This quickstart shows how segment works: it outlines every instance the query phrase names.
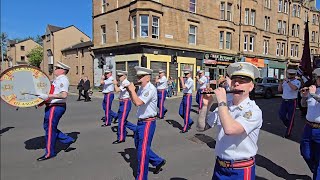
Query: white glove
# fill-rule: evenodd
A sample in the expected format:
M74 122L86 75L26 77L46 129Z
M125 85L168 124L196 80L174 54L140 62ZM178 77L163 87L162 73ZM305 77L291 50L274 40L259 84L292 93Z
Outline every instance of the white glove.
M50 97L46 94L42 93L38 93L38 97L41 99L46 100Z

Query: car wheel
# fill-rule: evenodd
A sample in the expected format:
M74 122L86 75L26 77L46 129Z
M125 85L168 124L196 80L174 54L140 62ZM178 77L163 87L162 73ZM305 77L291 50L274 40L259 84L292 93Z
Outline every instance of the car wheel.
M269 89L267 89L264 96L267 100L268 99L272 98L273 95L271 90Z

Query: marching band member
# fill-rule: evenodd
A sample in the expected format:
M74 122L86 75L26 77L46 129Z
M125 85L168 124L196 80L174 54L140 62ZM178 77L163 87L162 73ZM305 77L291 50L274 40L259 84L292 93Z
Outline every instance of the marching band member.
M118 121L117 140L112 143L114 144L118 144L124 142L125 142L126 135L127 133L126 128L128 128L135 132L136 128L136 125L132 124L133 123L127 121L128 116L131 110L132 103L130 97L129 93L125 87L131 84L130 83L127 79L127 76L128 72L126 71L117 70L116 72L118 78L120 82L120 86L118 86L118 82L115 78L113 81L115 89L116 92L120 92L119 97L119 109L117 115L118 113Z
M137 93L135 91L135 87L132 82L127 88L129 92L132 102L138 107L137 114L138 121L134 139L135 139L135 144L137 151L138 166L136 180L144 180L148 179L148 166L149 162L156 167L154 172L155 174L159 173L166 162L163 158L160 157L151 150L151 144L155 130L156 126L157 108L157 90L154 85L152 85L150 81L153 70L147 68L136 66L137 76L141 85Z
M203 94L200 93L204 91L203 90L207 88L208 87L206 87L208 83L207 84L207 79L204 75L204 71L203 70L199 70L198 73L197 77L196 75L197 84L197 88L196 101L199 105L199 110L202 109L203 104L202 100L203 102Z
M304 131L300 145L301 154L308 165L310 169L313 174L313 179L316 180L320 179L320 68L316 68L313 72L316 76L316 85L317 86L313 85L306 89L302 89L301 93L302 97L302 101L301 102L302 106L307 107L306 124L304 127Z
M157 95L158 99L158 103L157 106L159 109L159 113L158 115L160 119L163 119L167 111L167 110L164 106L164 102L167 96L168 83L167 79L165 75L165 71L163 70L159 70L159 76L157 76L155 81L157 86L157 90L158 94Z
M285 138L289 138L291 136L291 132L294 124L294 117L297 104L297 100L299 89L301 85L300 81L296 79L296 73L297 71L293 69L288 69L287 72L287 77L289 78L285 78L282 83L279 84L278 89L279 92L283 92L282 98L282 102L279 111L279 116L280 118L283 122L286 127L287 128L284 136Z
M114 97L114 86L113 81L114 79L112 75L112 71L108 69L107 69L102 77L100 82L103 86L103 88L102 93L104 94L104 98L102 104L103 109L105 112L105 124L101 125L101 127L110 126L113 118L117 119L117 114L111 110Z
M41 161L47 160L56 156L55 147L57 138L61 142L68 145L75 142L75 139L63 133L57 128L59 121L66 110L66 99L68 95L69 81L66 75L69 71L70 67L60 62L57 62L56 68L54 72L55 78L51 86L50 95L39 93L38 97L46 101L45 115L44 120L43 126L46 133L45 138L46 142L45 155L36 160Z
M217 98L218 106L208 117L207 122L212 127L216 122L218 128L216 144L216 162L212 179L255 179L255 156L258 149L257 144L259 132L262 125L262 112L255 102L249 98L249 94L254 88L253 80L259 76L259 72L258 68L250 63L244 62L239 62L228 65L227 71L231 76L231 89L236 90L245 90L242 92L237 94L233 94L233 98L227 102L226 91L224 88L220 87L213 91ZM213 103L213 95L204 95L204 108L210 109L210 107Z
M179 110L179 114L184 120L184 126L180 133L186 133L190 129L194 122L193 121L190 116L190 112L192 103L192 93L194 85L194 82L192 78L191 77L191 71L189 70L184 70L184 74L187 79L185 80L184 81L184 77L180 77L181 84L183 89L183 95L184 93L182 100L180 104Z

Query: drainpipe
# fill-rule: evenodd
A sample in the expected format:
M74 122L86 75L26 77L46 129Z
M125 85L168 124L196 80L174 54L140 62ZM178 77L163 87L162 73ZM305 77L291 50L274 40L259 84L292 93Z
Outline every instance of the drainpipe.
M239 19L240 17L239 22L239 36L238 45L239 59L241 54L242 54L241 51L241 38L242 24L242 0L240 0L239 9L240 9L239 12Z
M291 1L288 1L289 5L288 10L288 22L287 29L287 33L286 38L287 36L286 40L287 38L287 46L286 61L288 62L286 62L288 65L289 57L289 41L290 27L290 17L291 13L290 11L291 7L290 9L291 5ZM301 8L300 9L301 11Z

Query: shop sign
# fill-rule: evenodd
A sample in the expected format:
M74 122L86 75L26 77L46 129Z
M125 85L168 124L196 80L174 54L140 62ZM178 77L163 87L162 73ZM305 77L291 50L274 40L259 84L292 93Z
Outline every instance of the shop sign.
M203 59L204 64L217 64L234 63L235 61L235 57L231 56L229 56L218 54L210 53L206 53L204 56L204 61Z
M264 60L262 59L254 58L250 58L246 57L245 61L248 62L249 62L258 67L263 68L264 66Z

